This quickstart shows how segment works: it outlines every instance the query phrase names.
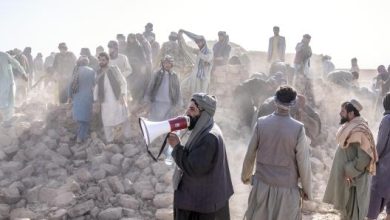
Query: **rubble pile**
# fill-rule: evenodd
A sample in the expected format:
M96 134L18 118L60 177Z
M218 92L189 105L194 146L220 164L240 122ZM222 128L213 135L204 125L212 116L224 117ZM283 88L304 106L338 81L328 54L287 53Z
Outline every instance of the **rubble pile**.
M125 144L105 144L99 131L94 129L97 119L92 124L92 135L84 144L76 144L74 138L77 127L70 115L68 107L48 107L42 104L28 104L19 108L14 120L13 126L8 128L0 128L0 219L17 219L17 218L58 220L63 219L98 219L103 220L126 219L172 219L172 207L173 197L171 183L173 168L161 162L154 163L146 152L138 130L138 123L133 123L134 136L130 142ZM45 111L51 112L45 117Z

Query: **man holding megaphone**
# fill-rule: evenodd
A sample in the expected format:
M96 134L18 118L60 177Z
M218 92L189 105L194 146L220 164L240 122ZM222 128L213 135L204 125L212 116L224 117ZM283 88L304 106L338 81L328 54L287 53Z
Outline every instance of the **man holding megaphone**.
M215 97L202 93L197 93L192 96L191 101L186 111L186 115L190 118L190 126L187 128L192 132L184 145L180 142L180 138L175 133L169 133L168 142L173 148L172 155L177 165L173 176L174 198L174 220L199 219L221 219L230 220L229 207L229 198L233 195L233 190L223 137L220 129L213 119L216 109L216 101Z

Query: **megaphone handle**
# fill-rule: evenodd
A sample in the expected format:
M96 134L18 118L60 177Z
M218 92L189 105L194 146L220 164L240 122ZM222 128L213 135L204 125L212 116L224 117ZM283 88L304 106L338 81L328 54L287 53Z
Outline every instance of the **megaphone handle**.
M165 148L167 142L168 136L169 138L169 133L168 133L165 138L163 143L161 147L158 155L156 159L158 160L158 159L161 155Z

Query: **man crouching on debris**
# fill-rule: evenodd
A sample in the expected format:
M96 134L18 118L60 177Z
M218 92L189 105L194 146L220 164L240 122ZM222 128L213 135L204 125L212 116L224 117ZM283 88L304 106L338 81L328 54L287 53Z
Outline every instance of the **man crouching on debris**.
M252 190L249 197L249 202L247 211L245 215L247 220L256 220L260 219L265 220L300 220L302 217L300 206L301 196L304 199L312 199L311 186L311 169L309 149L306 139L304 125L290 116L290 107L295 104L297 94L295 90L288 86L282 86L277 90L274 100L276 107L275 113L259 118L254 128L253 134L245 157L242 172L242 182L246 184L252 184ZM256 170L254 175L252 176L255 159L256 161ZM301 191L298 186L298 180L299 178L303 188Z
M215 123L213 118L216 108L216 101L215 97L202 93L197 93L192 96L191 101L187 109L186 113L191 120L189 129L191 133L185 145L182 145L177 135L171 133L168 139L168 143L174 148L172 155L177 165L173 176L174 198L174 220L188 220L192 219L205 220L217 220L221 219L226 220L230 220L229 205L229 199L233 193L233 189L225 148L224 141L221 130Z

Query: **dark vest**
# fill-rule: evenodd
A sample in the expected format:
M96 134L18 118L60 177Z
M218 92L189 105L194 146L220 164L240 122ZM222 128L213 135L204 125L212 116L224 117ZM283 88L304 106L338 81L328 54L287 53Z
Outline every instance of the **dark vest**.
M304 129L303 124L287 115L279 115L276 113L259 118L257 123L259 140L256 159L256 178L258 178L265 183L272 186L281 187L296 187L298 183L298 179L299 175L296 158L296 148L301 130Z
M174 202L175 208L192 211L203 213L209 213L214 212L224 207L233 193L233 189L224 142L221 130L215 123L208 135L212 135L216 137L218 141L218 149L214 159L216 161L214 166L210 171L210 172L202 176L192 177L184 173L177 189L174 194ZM196 144L192 147L195 148Z
M110 66L106 73L108 78L114 94L116 99L118 100L121 94L121 86L118 79L120 72L118 68L119 67ZM100 102L104 102L105 98L105 94L104 89L106 89L104 86L104 79L105 81L104 73L99 73L102 75L98 76L98 98Z

